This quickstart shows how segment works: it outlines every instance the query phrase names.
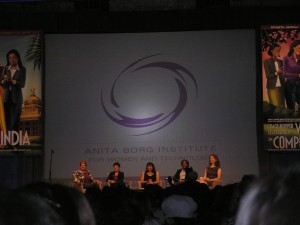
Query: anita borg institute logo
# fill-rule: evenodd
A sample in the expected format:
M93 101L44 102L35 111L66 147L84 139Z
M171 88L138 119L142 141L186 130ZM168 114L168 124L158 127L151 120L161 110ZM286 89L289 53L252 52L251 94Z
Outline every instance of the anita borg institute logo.
M186 106L188 97L188 91L193 90L195 96L197 99L198 92L198 88L195 77L193 75L187 68L177 63L156 58L161 58L162 54L155 54L138 59L129 65L122 71L118 74L112 83L111 87L102 88L101 95L101 105L106 115L114 122L122 126L135 130L136 132L135 136L144 135L158 131L164 128L173 122L179 116ZM152 115L136 114L139 111L133 107L133 108L127 103L123 104L122 99L126 98L128 93L126 89L134 83L139 86L138 80L142 77L145 77L145 73L147 78L154 76L154 74L159 77L168 79L168 84L172 83L173 87L172 93L167 93L168 96L177 96L168 110L164 109L161 106L167 104L162 104L154 109L157 111ZM141 89L138 88L139 92L134 94L139 97L143 97ZM159 86L166 85L166 82L159 79ZM135 112L134 115L128 114L128 109L124 108L130 108L130 112ZM125 86L123 83L123 90L119 90L122 83L127 82ZM157 101L165 97L166 96L158 96ZM122 96L122 98L117 98L116 93ZM146 102L150 99L141 99L142 101ZM133 76L140 76L133 79L129 77ZM188 84L193 87L192 89L188 88Z

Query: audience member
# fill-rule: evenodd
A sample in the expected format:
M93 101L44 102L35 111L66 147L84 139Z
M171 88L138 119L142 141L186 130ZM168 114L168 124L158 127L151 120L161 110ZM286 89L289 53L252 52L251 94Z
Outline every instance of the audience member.
M146 217L149 213L150 208L149 206L150 204L145 194L145 193L132 190L125 187L120 187L118 188L108 188L102 191L103 197L103 203L102 201L104 212L103 210L104 215L104 219L103 221L105 225L141 225L144 221Z
M83 194L73 188L57 184L39 183L35 183L37 184L32 184L27 186L19 191L25 195L34 195L39 197L45 200L49 203L51 203L51 205L61 217L66 225L95 225L95 220L93 212L88 202Z
M197 215L196 214L197 208L197 204L191 197L182 195L172 195L170 196L164 200L161 206L163 212L164 212L166 219L166 224L169 225L174 225L191 224L195 224Z
M0 191L0 225L66 225L61 217L57 212L57 208L62 207L58 204L53 202L49 199L37 195L31 194L24 194L14 190L15 191L9 190L11 191Z
M285 169L269 174L265 177L260 178L257 182L254 183L243 198L239 210L237 217L236 225L284 225L299 224L300 218L299 210L300 206L300 167L292 167L294 168Z
M144 192L150 204L150 209L143 224L144 225L160 225L165 223L165 218L163 213L161 209L161 204L164 199L164 192L163 188L157 185L147 185L144 190Z
M5 207L0 208L0 225L28 224L79 225L195 225L233 225L238 217L236 225L252 225L256 224L273 225L284 225L293 221L284 217L286 216L297 218L295 210L300 205L297 192L300 186L300 170L292 170L288 173L278 173L265 180L259 180L253 189L249 188L256 179L254 175L245 175L240 182L223 186L217 186L211 190L206 184L197 182L195 178L164 189L160 185L147 184L142 192L129 189L122 184L113 188L106 186L102 190L95 186L88 188L84 194L73 188L56 184L42 183L35 183L14 191L0 189L0 204ZM240 199L246 194L241 208L237 217L236 217L240 203ZM154 173L155 167L150 162L148 171ZM288 208L279 213L279 205ZM278 214L274 220L270 218L274 211ZM114 164L119 172L119 165Z

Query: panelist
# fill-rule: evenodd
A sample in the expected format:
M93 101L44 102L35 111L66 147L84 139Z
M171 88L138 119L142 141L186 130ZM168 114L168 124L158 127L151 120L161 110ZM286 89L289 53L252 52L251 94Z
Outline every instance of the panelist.
M185 159L184 158L181 162L181 169L178 169L173 178L173 182L176 186L176 184L180 184L185 182L189 180L192 180L192 176L193 168L191 167L189 167L189 161Z
M146 165L146 170L141 173L141 179L140 177L141 187L144 188L148 185L158 185L160 181L160 176L158 171L156 171L155 167L153 162L148 162Z
M109 173L109 174L106 181L108 185L112 187L115 186L124 185L124 173L120 171L120 168L121 166L119 162L115 162L113 165L113 171Z
M80 169L75 171L72 176L73 176L73 182L78 185L79 185L82 192L84 192L85 191L81 189L85 189L91 187L96 187L100 188L102 184L103 183L99 180L94 179L92 174L91 171L87 170L87 161L85 160L81 160L80 163Z
M210 189L213 189L216 185L220 185L222 180L222 171L219 159L217 155L215 154L211 154L209 157L209 161L204 173L204 177L200 177L200 180L197 181L201 183L206 183Z

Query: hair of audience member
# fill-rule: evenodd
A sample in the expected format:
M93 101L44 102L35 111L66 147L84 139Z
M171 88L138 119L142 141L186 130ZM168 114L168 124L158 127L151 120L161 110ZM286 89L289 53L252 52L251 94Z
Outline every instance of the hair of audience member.
M192 181L188 181L176 186L172 186L169 190L167 189L165 189L165 196L167 197L174 194L183 195L189 196L193 198L196 202L202 204L200 205L205 205L206 200L209 194L209 189L207 185L202 183L196 182L198 181L190 180Z
M200 225L196 222L198 221L194 218L186 218L175 217L171 218L166 218L166 225L197 225L195 224Z
M52 202L61 206L56 209L59 214L64 220L66 225L95 225L95 218L92 210L87 200L84 195L75 189L70 187L64 186L59 184L38 183L29 185L23 189L23 193L32 193L37 195L43 198L48 199Z
M198 205L195 200L191 197L186 195L179 195L175 194L165 198L162 204L161 208L165 216L166 221L166 225L182 225L189 224L187 225L195 224L197 220Z
M15 190L11 191L0 191L0 225L61 225L65 225L64 221L54 208L60 207L60 205L49 200L33 194L29 193L24 194L20 192Z
M164 194L163 189L161 186L157 185L149 185L145 186L144 192L149 200L150 200L151 206L153 208L160 207L161 204L164 198Z
M150 185L145 186L144 192L144 197L146 197L146 201L144 212L146 215L146 217L143 223L143 225L160 225L165 223L165 218L163 213L161 209L161 204L164 198L164 191L162 187L158 185L154 185L150 184Z
M103 196L103 204L105 204L104 213L105 218L104 219L104 225L141 225L145 219L147 214L149 210L150 204L144 193L137 192L126 188L109 188L102 192Z
M300 202L300 171L299 167L290 167L292 168L285 169L269 174L265 177L260 178L257 182L254 183L243 198L239 210L237 217L236 225L289 225L298 223L300 218L299 214Z
M239 183L239 195L241 199L244 195L255 181L257 180L257 177L254 175L244 175Z
M211 194L211 207L210 212L211 224L221 224L222 222L223 221L228 219L234 217L238 208L238 183L232 183L234 184L230 184L223 186L217 186L210 192Z
M93 211L97 225L104 225L105 223L105 217L104 213L106 205L107 204L103 204L103 193L100 189L96 187L91 187L93 188L88 188L85 193L85 197L86 197ZM107 187L109 188L108 185Z

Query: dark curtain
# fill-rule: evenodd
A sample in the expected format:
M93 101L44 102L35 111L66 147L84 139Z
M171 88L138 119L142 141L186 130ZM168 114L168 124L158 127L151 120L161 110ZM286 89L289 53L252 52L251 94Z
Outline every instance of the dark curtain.
M18 156L10 157L2 156L0 159L0 187L9 188L16 188L21 187L27 184L37 182L42 180L43 174L43 156Z

